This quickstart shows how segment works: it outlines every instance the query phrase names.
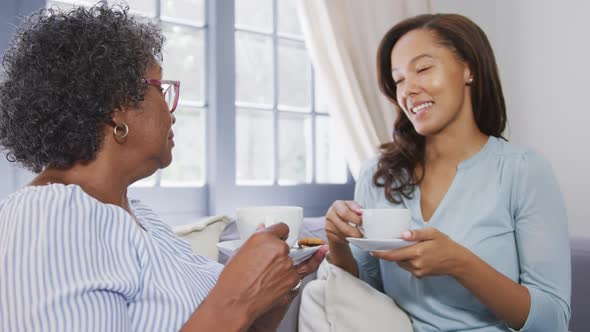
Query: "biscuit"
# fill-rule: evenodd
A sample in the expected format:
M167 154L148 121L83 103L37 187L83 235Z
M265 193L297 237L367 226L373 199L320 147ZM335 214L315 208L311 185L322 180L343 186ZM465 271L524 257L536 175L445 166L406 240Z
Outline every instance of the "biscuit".
M322 239L318 238L310 237L305 237L307 238L302 238L297 241L298 246L301 248L312 247L319 246L324 244L324 242Z

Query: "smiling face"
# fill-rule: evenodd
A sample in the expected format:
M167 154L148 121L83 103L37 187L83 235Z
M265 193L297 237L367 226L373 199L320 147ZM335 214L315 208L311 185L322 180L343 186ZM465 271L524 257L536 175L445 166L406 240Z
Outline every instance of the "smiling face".
M434 135L442 132L450 128L459 127L466 121L474 122L473 118L469 86L471 75L468 65L459 59L453 51L439 42L434 32L422 29L417 29L404 34L395 45L391 54L392 76L396 86L396 99L401 109L412 123L417 133L424 136Z

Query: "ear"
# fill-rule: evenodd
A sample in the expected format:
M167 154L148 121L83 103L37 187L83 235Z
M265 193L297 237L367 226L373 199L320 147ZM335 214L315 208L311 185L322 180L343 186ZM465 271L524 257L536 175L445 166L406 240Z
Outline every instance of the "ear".
M127 108L122 106L115 108L113 111L112 119L115 124L119 124L123 122L127 122L128 120L129 113Z
M463 76L464 76L464 79L465 85L471 85L473 82L475 78L474 77L471 70L467 64L465 64Z

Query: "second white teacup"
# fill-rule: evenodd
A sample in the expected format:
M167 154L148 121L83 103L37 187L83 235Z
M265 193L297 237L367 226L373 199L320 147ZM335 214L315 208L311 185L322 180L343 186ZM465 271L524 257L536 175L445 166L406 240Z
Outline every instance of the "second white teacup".
M401 234L405 231L410 229L411 219L411 212L407 209L400 209L393 208L389 209L362 209L362 226L365 238L372 239L394 239L401 238Z
M303 208L292 206L261 206L259 207L250 207L240 208L236 210L237 218L237 226L240 237L244 240L248 238L255 232L258 225L263 224L267 226L277 223L282 222L288 225L289 229L289 235L286 241L290 248L296 243L303 220Z

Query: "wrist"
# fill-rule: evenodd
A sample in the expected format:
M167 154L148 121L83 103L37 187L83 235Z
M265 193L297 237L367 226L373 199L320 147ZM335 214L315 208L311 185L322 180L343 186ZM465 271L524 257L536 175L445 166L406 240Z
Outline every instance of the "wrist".
M455 266L454 267L451 272L452 276L459 281L464 280L462 279L468 278L469 273L474 270L477 263L478 257L474 254L468 249L460 245L459 246L461 250L455 251L458 252Z
M252 323L255 316L255 314L251 304L247 303L242 299L232 294L225 294L227 293L215 287L203 303L206 305L206 310L212 315L217 315L215 321L217 325L223 322L225 331L246 331Z

